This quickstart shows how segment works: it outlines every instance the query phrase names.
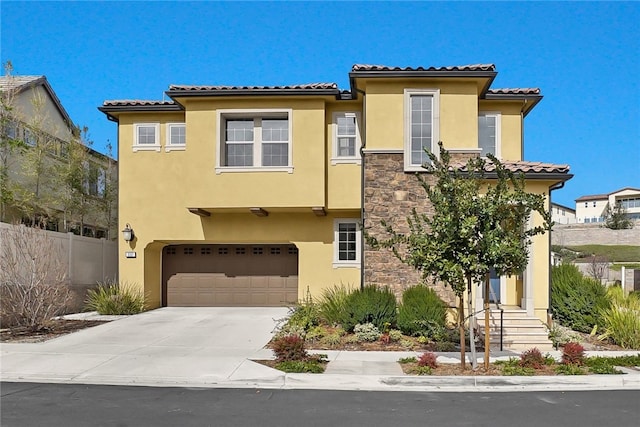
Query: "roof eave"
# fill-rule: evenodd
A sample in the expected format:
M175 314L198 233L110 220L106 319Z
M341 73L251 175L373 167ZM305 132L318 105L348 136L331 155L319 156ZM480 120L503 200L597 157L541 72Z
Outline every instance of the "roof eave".
M182 111L185 109L179 104L175 104L173 105L107 105L99 106L98 110L107 115L109 120L117 122L118 118L112 113L139 112L156 112L160 111L165 112L173 112Z
M200 97L211 97L234 96L332 96L339 99L341 94L340 89L251 89L237 89L199 90L169 90L164 93L171 98Z
M522 101L532 101L529 103L527 103L527 107L523 112L525 117L542 99L544 95L538 94L515 94L493 93L484 93L483 99L491 100Z

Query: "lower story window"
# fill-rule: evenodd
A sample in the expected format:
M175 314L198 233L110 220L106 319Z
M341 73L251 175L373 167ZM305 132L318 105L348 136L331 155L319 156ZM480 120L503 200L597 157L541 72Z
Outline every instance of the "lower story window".
M357 219L337 219L334 223L334 267L359 267L361 252L361 233Z

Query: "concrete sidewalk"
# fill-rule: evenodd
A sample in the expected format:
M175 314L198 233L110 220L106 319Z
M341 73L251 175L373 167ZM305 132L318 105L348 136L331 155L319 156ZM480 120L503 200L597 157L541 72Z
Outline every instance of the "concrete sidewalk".
M41 343L3 343L0 348L0 369L2 382L37 382L126 385L244 388L360 390L462 391L640 389L640 371L628 369L628 375L606 375L535 377L464 377L404 376L397 361L402 357L417 356L419 352L376 352L316 351L328 355L329 362L325 374L287 374L252 361L272 358L272 351L263 347L269 340L277 319L286 316L286 308L263 309L245 308L163 308L124 318ZM438 363L459 363L459 353L438 353ZM492 353L492 361L517 356L515 352ZM608 352L613 355L638 354L634 352ZM560 353L551 353L559 359Z

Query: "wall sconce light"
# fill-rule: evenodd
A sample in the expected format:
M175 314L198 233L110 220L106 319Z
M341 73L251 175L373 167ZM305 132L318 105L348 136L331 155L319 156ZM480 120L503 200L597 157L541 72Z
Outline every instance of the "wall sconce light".
M127 242L129 242L133 240L135 236L134 232L130 225L127 223L125 227L122 231L124 240Z

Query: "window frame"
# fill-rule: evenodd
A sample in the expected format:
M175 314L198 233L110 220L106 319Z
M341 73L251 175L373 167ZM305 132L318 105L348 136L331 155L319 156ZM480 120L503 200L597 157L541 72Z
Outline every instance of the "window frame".
M142 122L140 123L134 123L133 131L134 135L133 134L134 139L133 150L134 152L141 151L155 151L160 152L161 148L160 141L160 123L156 122ZM154 143L152 144L145 143L139 144L139 129L144 127L150 127L154 128Z
M281 108L283 109L221 109L216 111L216 124L217 128L216 137L215 170L216 174L235 172L282 172L293 173L293 134L292 130L293 114L293 109ZM253 152L253 166L227 166L223 164L224 153L222 149L226 149L226 122L229 120L246 120L250 119L254 121ZM286 119L288 128L287 155L288 164L285 166L263 166L262 148L265 143L262 139L262 127L255 127L256 119ZM260 164L255 167L256 159L259 159ZM274 143L284 143L283 141L279 142L268 142L265 144Z
M361 155L360 150L362 145L361 141L360 124L360 113L352 111L342 111L338 112L334 112L332 116L332 150L331 165L344 164L354 164L361 165ZM353 156L339 156L339 150L338 143L340 135L338 135L338 119L350 117L355 119L355 148Z
M166 124L166 135L165 150L166 152L182 150L186 150L186 124L183 122L171 122ZM185 143L171 143L171 130L175 127L181 127L184 129L185 139Z
M492 154L497 158L501 159L502 154L501 153L501 119L502 113L499 111L479 111L478 118L482 116L487 117L495 117L495 153ZM480 139L479 124L478 126L478 148L482 149L480 148ZM486 158L481 151L479 156Z
M411 157L411 130L412 126L411 115L411 98L414 96L432 96L432 121L431 144L430 151L438 155L437 145L440 140L440 89L434 88L404 88L404 171L426 171L421 165L413 164Z
M334 221L334 230L333 253L333 268L361 268L362 246L362 233L359 218L336 218ZM340 260L339 255L340 251L339 249L340 235L339 226L342 224L355 224L356 228L356 260Z

